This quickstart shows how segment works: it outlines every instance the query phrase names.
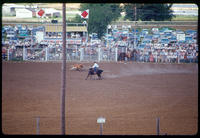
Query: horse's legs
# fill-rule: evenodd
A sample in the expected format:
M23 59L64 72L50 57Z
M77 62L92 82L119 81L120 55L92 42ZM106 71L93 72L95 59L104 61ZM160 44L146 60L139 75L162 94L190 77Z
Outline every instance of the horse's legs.
M85 80L87 80L90 74L88 72L88 74Z
M99 80L101 80L101 74L99 77Z
M101 74L97 74L98 78L98 80L101 80Z

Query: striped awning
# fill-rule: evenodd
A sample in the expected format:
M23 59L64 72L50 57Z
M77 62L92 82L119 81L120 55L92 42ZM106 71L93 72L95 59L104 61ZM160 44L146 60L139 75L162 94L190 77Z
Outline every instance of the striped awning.
M66 26L66 32L87 32L87 30L86 26ZM45 31L48 32L62 32L63 28L62 30L62 26L56 25L47 25L49 26L45 26Z

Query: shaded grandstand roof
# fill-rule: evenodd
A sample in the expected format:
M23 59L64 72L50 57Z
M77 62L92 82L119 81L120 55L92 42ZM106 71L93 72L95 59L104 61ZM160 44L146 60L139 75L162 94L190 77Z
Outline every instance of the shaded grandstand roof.
M66 32L87 32L87 27L85 26L66 26ZM63 28L62 30L62 25L49 25L45 26L45 31L48 32L62 32Z

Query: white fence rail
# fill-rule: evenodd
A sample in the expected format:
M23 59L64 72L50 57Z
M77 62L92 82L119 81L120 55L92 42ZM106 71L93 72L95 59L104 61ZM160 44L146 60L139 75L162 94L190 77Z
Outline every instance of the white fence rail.
M33 61L57 61L62 60L62 48L48 48L50 47L42 48L28 48L22 47L24 48L8 49L7 52L7 60L14 60ZM99 61L97 62L104 61L117 61L118 53L118 48L109 49L97 47L91 48L92 47L88 47L84 48L68 48L66 49L67 55L66 56L67 61Z
M126 61L147 62L151 62L172 63L197 63L198 61L198 56L189 54L186 56L182 55L180 50L176 51L179 53L176 56L164 55L157 53L150 54L151 52L152 51L148 51L144 52L143 50L131 51L126 47L115 47L111 48L99 47L83 47L79 48L67 48L67 55L66 60L69 61L81 61L91 62L95 61L99 62L104 61L110 61L114 62L121 61ZM62 48L60 47L56 47L52 48L48 47L42 48L28 48L22 47L24 48L6 49L8 50L4 53L2 55L3 60L18 61L58 61L62 60Z

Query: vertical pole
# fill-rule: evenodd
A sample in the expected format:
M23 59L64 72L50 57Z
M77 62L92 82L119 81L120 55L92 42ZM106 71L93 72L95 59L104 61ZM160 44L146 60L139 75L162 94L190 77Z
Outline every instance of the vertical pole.
M88 35L89 36L88 32L88 28L89 18L87 23L86 21L87 34L86 39L86 45L88 42L88 37L89 39Z
M102 48L98 47L98 62L102 61L101 60L101 49Z
M45 52L45 61L48 61L48 47L46 47Z
M80 48L80 61L83 61L84 49L82 48Z
M40 117L37 117L36 119L36 123L37 129L36 127L37 131L36 129L36 134L39 135L40 131L39 125Z
M178 57L178 65L180 62L180 46L178 49L177 59Z
M107 37L106 42L106 46L108 49L108 25L107 27L107 31L106 29L107 33L107 36L106 39Z
M134 46L136 49L136 3L135 5L134 9L135 7L135 13L134 11L135 15L135 29L134 38L135 36L134 41Z
M117 63L118 59L117 61L118 57L118 48L116 46L115 51L115 60Z
M103 133L103 123L100 123L100 135L104 134Z
M33 48L33 31L31 29L31 38L32 36L31 43L31 48Z
M23 60L26 60L26 50L24 45L23 48Z
M62 81L61 96L61 134L64 135L65 135L65 95L66 79L66 5L67 4L63 3L63 11L62 9L63 15L63 32L62 36L63 46L63 52L62 50L63 54L62 69Z
M157 135L161 134L160 133L160 119L158 118L156 119L156 123Z
M89 48L90 48L90 54L89 52L90 56L90 62L91 60L91 52L92 54L91 44Z
M9 62L9 54L10 56L9 51L9 47L7 50L7 59Z
M77 50L79 50L77 48L77 44L76 47L76 51L75 60L78 56Z

